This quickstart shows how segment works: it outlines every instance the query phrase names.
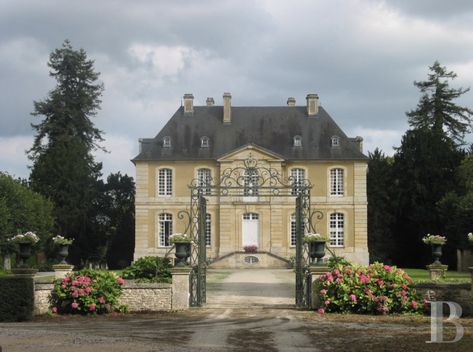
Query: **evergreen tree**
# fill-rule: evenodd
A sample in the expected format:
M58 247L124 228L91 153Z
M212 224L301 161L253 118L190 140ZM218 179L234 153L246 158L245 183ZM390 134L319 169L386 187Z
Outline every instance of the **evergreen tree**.
M62 46L52 52L48 63L50 74L57 82L56 87L50 91L46 99L34 102L34 116L42 118L41 123L31 125L36 132L33 145L28 154L33 163L30 178L31 185L37 191L52 200L54 204L57 229L58 233L75 239L71 253L72 262L77 264L86 257L91 247L87 240L94 228L92 206L97 196L97 180L100 175L101 163L96 163L91 153L93 149L100 148L99 144L102 140L101 131L94 126L92 119L100 107L103 85L98 82L99 73L94 72L93 62L83 49L74 50L67 39Z
M393 239L392 226L394 222L393 210L397 208L394 201L393 192L392 157L386 157L383 152L376 148L373 153L369 153L367 181L368 211L368 244L371 262L377 261L384 262L389 264L392 259Z
M414 129L429 129L445 135L452 139L456 143L463 144L464 134L471 130L471 125L473 117L473 110L454 104L453 101L469 91L469 88L450 88L449 81L454 79L458 76L452 71L447 71L446 67L442 66L436 61L433 65L429 67L430 71L427 81L414 82L414 85L420 89L422 96L418 104L416 109L407 113L409 125Z

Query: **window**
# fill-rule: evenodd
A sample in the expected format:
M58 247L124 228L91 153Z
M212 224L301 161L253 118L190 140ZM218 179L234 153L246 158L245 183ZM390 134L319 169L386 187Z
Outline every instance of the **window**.
M208 148L209 146L209 138L207 136L203 136L202 138L201 136L201 148Z
M291 215L290 224L290 246L296 246L296 240L297 236L296 231L296 218L294 214Z
M243 219L246 220L257 220L259 219L259 215L256 213L244 213L243 215Z
M343 196L344 194L344 170L340 168L330 169L330 195L335 196Z
M172 194L172 170L170 169L165 168L163 169L159 169L158 176L158 195L161 196L171 196Z
M338 136L335 136L331 137L331 146L334 147L338 147L339 145L339 138Z
M291 179L293 187L291 194L296 195L300 192L301 188L304 184L305 174L305 169L295 168L291 170Z
M253 168L250 168L245 171L244 178L244 195L247 196L257 196L258 194L258 175L257 170Z
M302 137L300 136L295 136L294 139L294 147L302 147Z
M206 246L211 246L211 216L208 212L206 215L206 219L205 236L205 242Z
M340 213L331 213L329 221L330 245L337 247L344 247L344 214Z
M211 183L211 170L206 168L200 168L202 169L198 169L197 174L198 182L198 186L203 187L202 190L204 195L208 195L212 192L210 187Z
M169 136L165 136L163 139L163 147L166 148L170 148L171 146L171 137Z
M159 247L163 247L170 246L169 238L172 233L172 214L164 213L160 214L159 215Z

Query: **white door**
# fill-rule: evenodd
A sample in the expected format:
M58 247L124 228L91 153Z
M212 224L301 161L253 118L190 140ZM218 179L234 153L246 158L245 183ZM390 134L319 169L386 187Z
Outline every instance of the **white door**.
M242 243L243 247L246 246L254 245L258 246L258 229L259 219L258 214L254 213L243 213L242 228Z

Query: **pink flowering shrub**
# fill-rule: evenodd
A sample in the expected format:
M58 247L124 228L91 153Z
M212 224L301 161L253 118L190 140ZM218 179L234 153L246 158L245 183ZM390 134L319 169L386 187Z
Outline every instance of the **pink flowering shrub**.
M126 281L110 272L86 269L78 272L70 273L64 278L55 281L50 301L51 305L51 312L61 314L101 314L110 312L116 310L123 310L123 307L117 307L117 301L122 291L122 286Z
M380 263L375 263L367 266L337 265L330 271L320 276L316 283L315 288L318 292L320 303L318 312L341 312L367 314L386 314L390 313L419 312L423 309L420 303L420 298L412 287L412 280L404 271L393 266L384 265Z

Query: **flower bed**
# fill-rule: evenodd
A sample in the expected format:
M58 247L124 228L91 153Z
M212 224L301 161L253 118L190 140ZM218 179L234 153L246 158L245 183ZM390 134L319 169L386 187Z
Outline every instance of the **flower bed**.
M404 271L393 266L384 265L380 262L367 266L338 265L329 272L320 276L315 285L320 301L319 313L332 312L371 314L386 314L391 313L420 312L423 308L423 302L420 304L420 298L412 287L412 280Z

